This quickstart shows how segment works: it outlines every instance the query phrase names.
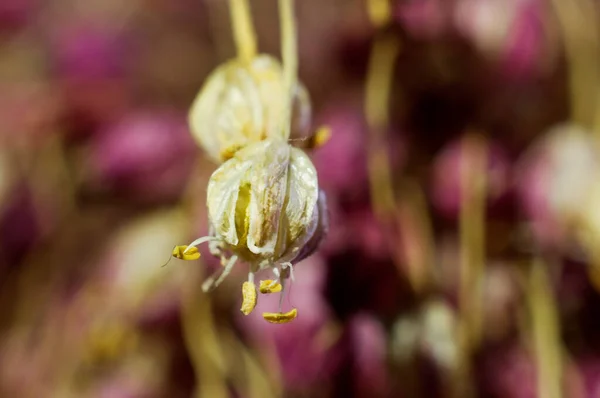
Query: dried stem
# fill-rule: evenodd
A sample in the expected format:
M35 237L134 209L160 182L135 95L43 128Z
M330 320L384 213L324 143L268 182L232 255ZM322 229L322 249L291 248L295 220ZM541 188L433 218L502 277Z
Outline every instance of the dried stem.
M566 1L562 0L551 0L562 32L563 43L569 70L569 86L571 113L571 117L574 122L586 128L594 128L596 133L600 135L600 113L596 109L600 104L597 87L599 83L598 71L600 67L600 60L598 30L596 6L591 0Z
M368 163L371 187L371 197L375 213L378 218L383 219L395 209L395 202L391 176L390 163L386 145L384 141L384 133L389 123L388 116L388 105L395 61L397 59L400 48L400 43L396 37L384 37L377 40L373 46L369 63L366 84L365 112L370 131L368 154L369 154Z
M390 22L391 18L391 0L367 0L367 6L368 12L370 19L374 26L378 28L386 25Z
M279 5L281 32L281 50L283 65L283 78L284 92L286 96L285 101L284 114L282 120L282 128L284 140L289 138L291 133L291 121L293 102L293 96L297 83L298 64L297 45L297 31L294 10L294 0L279 0Z
M535 258L531 267L529 279L529 304L532 322L532 339L534 343L538 374L537 381L537 388L538 396L549 398L561 398L563 394L563 363L559 329L559 321L546 264L539 258Z
M199 398L208 397L227 398L229 394L225 380L226 366L219 340L218 333L211 310L211 300L198 289L198 278L190 277L182 292L182 324L185 344L189 354L195 374L197 386L194 397Z
M257 41L252 19L250 8L247 0L230 0L230 11L233 28L233 34L238 56L243 62L251 62L257 52Z
M485 193L487 162L487 145L482 135L470 134L465 137L462 148L461 167L461 191L460 234L461 266L459 296L459 306L461 315L459 327L460 363L459 369L461 373L457 381L457 395L462 397L469 387L467 383L470 378L470 358L474 348L479 344L481 337L482 307L482 288L485 260Z

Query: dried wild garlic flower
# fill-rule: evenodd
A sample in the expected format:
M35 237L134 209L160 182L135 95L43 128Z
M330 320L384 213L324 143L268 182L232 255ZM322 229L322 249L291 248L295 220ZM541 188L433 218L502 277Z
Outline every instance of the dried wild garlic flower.
M263 54L255 57L248 63L236 58L220 66L210 75L193 103L189 113L189 122L192 134L198 143L214 161L221 163L231 158L236 151L251 143L267 139L288 139L281 129L282 119L289 102L282 100L286 96L281 64L272 56ZM295 87L292 108L292 137L303 137L307 135L311 120L311 105L309 96L305 88L300 82Z
M186 260L193 260L201 256L196 246L208 242L210 253L221 259L222 270L207 279L202 286L204 291L211 291L224 280L238 262L249 264L248 280L242 285L243 300L240 310L245 316L252 312L257 302L257 287L254 281L255 272L271 269L275 279L260 281L259 290L262 294L280 293L278 313L264 313L262 318L271 323L286 323L296 318L297 309L284 313L282 307L287 279L293 280L293 266L316 251L328 230L328 218L325 194L319 189L316 169L308 155L289 144L299 139L304 141L307 148L323 145L331 134L327 128L320 128L311 138L307 134L311 119L311 106L307 91L297 79L297 60L296 35L293 11L293 0L280 0L280 16L282 27L282 55L284 67L273 57L266 55L255 55L255 44L249 29L250 19L245 2L232 2L231 7L239 53L238 58L224 63L210 75L191 107L189 119L192 135L212 159L221 164L208 181L207 202L210 229L209 236L201 237L188 245L175 247L171 257Z
M282 292L281 299L285 291L285 280L293 277L293 265L315 252L328 230L328 218L325 195L319 190L316 171L309 157L301 150L279 140L267 140L248 145L237 152L233 157L218 168L210 178L207 191L207 201L211 235L197 239L181 251L176 251L177 258L185 258L187 254L197 250L195 246L209 241L211 253L221 258L224 267L218 274L207 279L202 288L207 292L218 286L230 272L238 260L249 264L249 279L243 288L244 298L242 313L249 314L256 304L254 277L255 272L271 268L276 278L266 285L264 280L260 285L261 293Z

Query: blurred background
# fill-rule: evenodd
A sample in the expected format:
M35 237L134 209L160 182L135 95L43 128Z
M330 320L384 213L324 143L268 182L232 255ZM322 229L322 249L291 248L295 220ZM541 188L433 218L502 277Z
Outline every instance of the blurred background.
M257 311L246 318L239 311L243 266L211 295L201 293L202 280L218 265L208 255L196 262L171 261L164 268L173 247L207 234L206 181L216 167L191 138L186 115L205 78L219 64L235 56L226 0L1 0L0 5L0 397L103 398L220 397L406 397L575 398L600 397L600 73L599 4L594 0L391 0L391 23L378 28L370 21L365 0L297 0L300 76L312 98L312 126L329 125L332 139L311 153L330 208L330 232L319 251L295 267L295 280L287 301L300 312L297 320L285 325L266 324L259 313L272 310L278 298L260 297ZM262 52L279 55L278 9L276 0L251 0L252 12ZM369 103L385 116L382 123L367 122ZM366 101L367 84L378 76L384 80ZM385 41L396 43L398 50L377 53L374 49Z

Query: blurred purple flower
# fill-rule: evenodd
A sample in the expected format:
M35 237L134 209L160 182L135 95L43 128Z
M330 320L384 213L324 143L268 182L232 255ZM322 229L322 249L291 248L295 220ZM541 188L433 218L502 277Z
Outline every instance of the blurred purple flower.
M107 190L113 194L120 194L140 202L151 203L176 200L180 196L192 169L195 156L198 150L188 133L185 116L168 110L145 110L132 113L113 124L106 126L91 138L89 145L89 155L85 161L86 168L88 172L86 183L100 190Z
M402 1L396 2L394 13L395 17L408 32L413 36L419 39L433 39L438 38L446 32L450 21L447 14L447 2L443 0L421 0L419 1Z
M366 314L358 314L351 319L347 326L349 337L350 346L349 348L352 354L353 364L352 383L355 394L352 396L359 397L385 397L389 393L390 383L386 364L387 358L386 333L382 325L375 319L371 316Z
M529 352L518 346L512 345L510 346L489 350L482 362L478 367L478 371L482 377L483 387L486 396L501 398L537 398L536 371L534 359Z
M319 184L327 192L328 197L333 195L343 197L355 198L364 193L368 181L366 149L367 137L366 125L360 109L357 105L351 105L337 104L324 112L319 119L320 124L328 125L331 129L331 138L327 144L315 152L314 159L315 165L319 173Z
M62 77L86 79L96 79L110 77L121 77L126 73L129 60L131 56L132 43L127 32L108 25L101 25L97 23L82 20L63 25L52 34L50 44L55 73Z
M513 78L529 78L543 71L554 59L553 46L547 27L544 21L544 3L539 0L459 0L455 12L455 20L456 28L479 48L484 54L493 60L506 77Z
M538 244L559 251L569 251L572 246L572 238L568 235L570 223L578 217L593 181L598 179L598 156L594 140L586 131L571 125L556 126L544 136L522 157L516 181L516 188L523 211L531 224L531 230Z
M590 357L578 361L577 366L579 369L583 384L583 394L580 398L595 398L600 396L600 358L588 356Z
M37 11L38 4L38 0L3 0L0 4L0 32L10 30L18 29L31 22L34 12Z
M89 133L89 129L99 123L113 120L121 116L130 105L131 97L128 71L129 65L134 53L134 47L130 32L106 25L81 20L65 24L50 34L49 44L53 71L58 79L68 110L68 121L72 127L78 133Z
M462 139L449 143L438 155L433 166L432 184L431 193L434 206L444 215L452 218L457 217L461 206L461 185L462 163L468 160L473 154L466 152L462 145ZM510 165L509 160L503 149L492 142L488 148L488 167L486 179L488 205L496 203L508 192Z
M0 214L0 254L1 252L0 261L9 266L18 264L27 254L30 249L39 242L43 235L42 221L39 216L40 209L36 208L32 194L29 188L25 186L21 186L14 189L7 199L2 208Z

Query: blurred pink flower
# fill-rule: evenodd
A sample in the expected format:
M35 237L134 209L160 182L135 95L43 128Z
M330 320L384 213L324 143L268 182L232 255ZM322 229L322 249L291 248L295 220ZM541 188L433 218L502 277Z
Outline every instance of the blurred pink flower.
M314 155L314 162L319 174L319 184L327 192L329 197L333 195L353 198L365 192L368 182L366 150L367 134L366 125L360 108L356 105L336 104L324 112L319 118L319 124L328 125L331 129L331 139L321 148L317 149Z
M433 39L438 38L448 30L450 20L447 12L449 9L448 5L450 2L442 0L421 0L417 1L397 1L394 11L395 17L408 32L413 36L419 39Z
M531 224L530 228L538 244L547 248L552 247L561 251L572 249L572 241L568 234L570 224L579 214L592 182L598 179L598 157L595 141L587 132L577 126L562 125L553 128L537 142L523 156L517 170L516 187L522 209Z
M471 41L488 57L499 67L506 77L515 78L527 78L544 71L554 60L553 45L545 19L545 2L538 0L458 0L454 16L456 28Z
M538 396L537 391L536 379L537 375L534 359L529 352L518 346L514 345L508 347L504 347L494 350L488 352L485 359L479 368L483 379L484 389L488 396L507 398L535 398Z
M31 22L34 13L37 9L39 5L37 0L3 0L0 4L0 32L21 28Z
M358 314L351 319L346 327L349 334L349 346L354 364L351 384L352 383L355 397L384 397L389 394L390 382L386 363L387 359L386 333L381 323L371 316L366 314Z
M444 215L452 218L457 217L461 206L461 182L462 164L470 159L473 154L466 152L462 145L462 140L459 139L447 145L438 155L433 165L431 194L434 206ZM486 177L487 191L487 204L494 204L508 192L510 167L509 160L502 147L492 142L488 148L488 168Z
M115 195L122 195L140 202L151 203L176 200L182 192L189 176L198 150L189 134L184 115L168 110L140 110L130 114L113 124L107 125L91 138L88 147L89 154L84 161L86 170L85 183L92 186L94 190L107 191Z
M582 377L584 394L580 398L596 398L600 396L600 357L590 357L578 361L577 366L580 372L580 377Z
M128 74L134 48L130 32L113 27L83 20L65 23L49 34L50 55L54 73L58 80L63 97L68 108L68 122L73 130L82 129L74 132L87 135L90 128L102 122L111 121L122 115L132 102L130 82Z

